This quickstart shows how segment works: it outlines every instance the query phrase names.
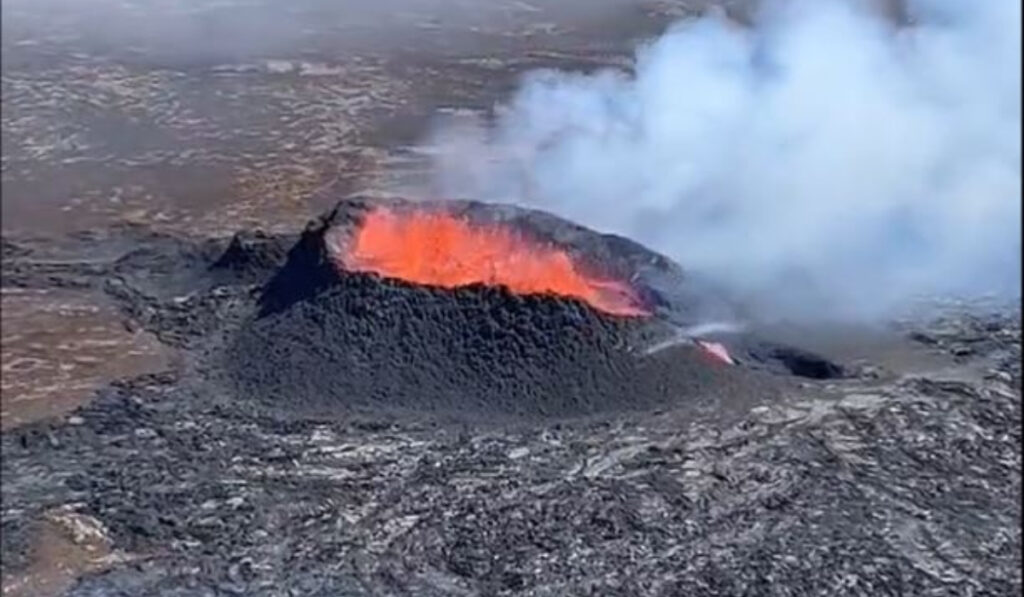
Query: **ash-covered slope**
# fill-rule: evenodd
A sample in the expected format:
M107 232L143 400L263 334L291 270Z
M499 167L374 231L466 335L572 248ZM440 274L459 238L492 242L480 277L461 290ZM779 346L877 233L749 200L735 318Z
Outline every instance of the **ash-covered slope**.
M724 371L696 358L692 350L685 347L672 356L646 357L632 349L632 339L644 332L637 323L610 321L579 302L539 296L520 297L502 289L479 286L450 290L415 286L362 274L345 274L330 288L313 299L296 303L284 311L260 318L242 330L227 355L240 395L259 397L266 402L300 410L309 407L322 411L351 407L412 409L416 411L488 415L507 414L530 416L575 415L662 403L713 388L722 381Z
M646 407L736 390L732 386L751 383L748 372L724 369L702 358L694 348L682 346L650 356L640 349L670 332L663 317L621 318L604 315L579 300L553 296L515 294L504 288L475 285L452 289L419 285L367 274L341 271L332 260L325 236L328 229L356 225L370 204L357 200L341 202L329 215L310 225L261 294L259 315L245 325L228 346L223 362L237 394L289 412L335 414L353 409L380 409L469 416L571 416ZM654 310L686 312L646 283L647 279L682 287L681 269L670 261L622 238L600 235L545 214L508 207L464 202L432 205L391 203L401 208L444 209L467 219L519 226L563 246L582 262L600 265L604 272L629 280Z

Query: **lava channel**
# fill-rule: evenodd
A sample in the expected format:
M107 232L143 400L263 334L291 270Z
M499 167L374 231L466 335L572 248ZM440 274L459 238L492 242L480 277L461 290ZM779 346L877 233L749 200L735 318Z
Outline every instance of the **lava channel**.
M347 271L366 272L419 284L453 288L475 284L502 286L518 294L545 294L576 298L607 314L636 317L650 315L636 292L627 282L585 275L565 250L529 239L511 227L494 224L474 224L449 214L424 211L401 212L381 207L367 213L361 224L335 256L338 265Z

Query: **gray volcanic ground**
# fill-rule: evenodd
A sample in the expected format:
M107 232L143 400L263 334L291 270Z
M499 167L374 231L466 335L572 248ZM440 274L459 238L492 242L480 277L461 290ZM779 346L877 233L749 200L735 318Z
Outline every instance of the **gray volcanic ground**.
M429 204L469 218L510 222L633 284L653 314L640 320L608 316L577 300L476 285L452 290L340 270L330 256L324 231L358 224L365 210L426 181L423 165L404 149L427 129L429 116L444 107L489 109L527 68L628 66L631 47L671 21L701 11L703 3L455 3L383 2L357 9L326 3L95 3L13 0L3 4L3 313L2 554L4 595L1013 595L1021 592L1021 353L1018 305L929 299L910 317L874 326L760 324L735 300L685 267L622 236L605 235L542 212L466 201ZM728 347L736 365L716 363L677 333L709 321L748 322L743 331L707 334Z
M575 301L479 287L450 291L337 270L316 251L324 229L354 202L345 202L299 237L246 233L229 240L191 241L130 229L107 241L132 248L114 260L54 269L31 244L8 243L4 280L14 288L63 283L103 289L129 319L187 355L175 370L116 381L64 420L25 425L3 433L4 561L10 587L40 586L39 557L53 557L32 544L42 525L78 547L79 574L67 594L280 594L282 586L297 594L773 594L1010 594L1020 586L1020 367L1019 318L993 307L957 305L939 320L871 334L870 352L853 359L858 342L831 342L831 352L844 360L830 380L794 376L785 362L828 362L782 343L725 338L739 363L729 368L698 359L693 346L677 345L653 355L623 353L623 343L655 340ZM483 350L461 350L458 345L497 319L512 345L485 340ZM312 282L284 299L275 298L282 278ZM349 356L367 346L376 360L354 363ZM409 342L394 337L395 327L406 327Z

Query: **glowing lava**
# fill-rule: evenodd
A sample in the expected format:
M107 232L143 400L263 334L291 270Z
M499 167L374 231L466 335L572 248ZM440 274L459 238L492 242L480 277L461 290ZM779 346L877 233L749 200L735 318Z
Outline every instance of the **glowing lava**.
M342 267L349 271L371 272L416 283L452 288L479 283L506 287L517 294L552 294L577 298L606 313L625 316L648 315L635 291L625 282L591 277L581 273L569 255L561 249L528 240L507 226L473 224L448 214L431 212L397 212L382 207L367 214L361 226L351 237L338 259Z

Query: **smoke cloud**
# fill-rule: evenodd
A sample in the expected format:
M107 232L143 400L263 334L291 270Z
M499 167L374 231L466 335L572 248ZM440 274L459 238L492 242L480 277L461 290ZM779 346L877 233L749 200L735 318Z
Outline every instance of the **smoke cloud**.
M445 120L431 136L440 193L519 203L546 209L598 229L632 237L758 302L767 312L788 317L873 318L892 314L920 295L993 293L1016 297L1020 286L1021 216L1021 4L1015 0L972 2L913 0L906 7L907 23L899 24L859 3L817 0L766 5L750 27L740 27L714 15L679 24L636 53L635 73L532 72L492 122Z

